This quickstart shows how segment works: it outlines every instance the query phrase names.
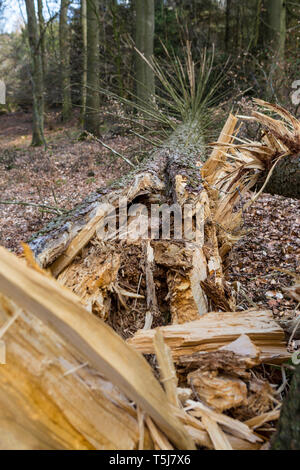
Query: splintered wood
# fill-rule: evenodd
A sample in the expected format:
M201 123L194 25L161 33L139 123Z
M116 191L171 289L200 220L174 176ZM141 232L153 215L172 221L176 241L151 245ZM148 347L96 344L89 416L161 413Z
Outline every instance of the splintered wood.
M20 260L0 247L0 349L6 347L6 366L0 367L0 448L45 449L184 449L257 450L269 440L279 414L280 404L273 388L262 372L261 364L281 364L288 356L284 332L275 321L270 311L260 310L236 311L234 290L225 278L223 264L233 245L242 234L243 212L240 207L244 193L249 191L262 175L274 170L279 160L300 150L300 123L283 109L257 100L262 109L278 113L286 122L278 121L264 113L255 112L253 118L266 129L261 142L240 141L238 117L230 115L210 157L206 162L203 143L199 141L199 125L181 124L164 145L130 175L93 195L71 212L50 223L28 246L24 245L24 259ZM98 236L99 224L105 223L106 217L116 217L115 230L102 238ZM166 206L169 211L169 235L161 236L164 228L162 210ZM186 235L185 212L191 222L189 229L198 234L194 238ZM181 235L176 235L176 210L180 212ZM155 219L147 219L144 211L156 207ZM131 237L142 224L145 236ZM297 284L289 293L298 299L300 290ZM148 362L141 354L154 355ZM124 208L127 227L123 229ZM125 208L120 206L120 200L126 201ZM158 224L153 231L153 220Z
M15 300L21 308L32 313L48 325L83 356L86 361L107 378L120 387L123 392L142 407L179 448L193 448L193 444L178 420L174 416L170 405L161 387L154 377L150 367L144 359L132 349L110 328L88 312L83 308L75 295L66 289L61 289L56 282L27 267L13 255L0 248L0 286L3 294ZM37 338L33 335L28 335L28 341L36 342ZM31 361L25 367L30 371ZM15 334L18 338L18 329ZM61 356L61 351L57 356Z
M286 343L283 329L275 322L271 311L264 311L250 310L241 312L212 312L205 315L198 320L180 325L174 325L162 327L161 331L167 344L171 349L173 357L177 362L181 356L191 355L203 351L215 351L221 347L235 340L240 336L245 334L249 336L256 346L260 349L262 353L261 357L264 362L276 361L283 361L289 356L286 350ZM133 347L144 354L154 354L154 348L153 339L155 334L155 330L139 330L133 338L128 341Z

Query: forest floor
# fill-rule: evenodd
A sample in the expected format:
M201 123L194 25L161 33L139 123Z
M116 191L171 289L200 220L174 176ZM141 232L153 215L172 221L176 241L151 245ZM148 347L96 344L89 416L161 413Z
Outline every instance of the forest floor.
M53 217L58 208L69 209L88 195L131 169L122 159L117 159L113 154L98 143L91 140L79 141L80 132L76 126L76 120L65 126L58 122L54 115L49 115L46 136L48 146L46 150L30 147L31 135L31 115L20 112L0 116L0 201L15 201L51 207L50 212L45 212L42 207L20 205L0 204L0 244L17 253L21 251L21 242L27 240ZM300 240L299 235L300 213L300 201L277 196L265 194L244 214L244 236L236 245L230 255L227 265L227 279L233 283L238 293L238 308L242 310L256 306L273 310L276 317L290 318L296 316L296 303L285 295L282 289L293 284L293 278L289 273L300 275ZM105 138L105 143L135 161L136 155L143 155L147 150L147 144L132 135L110 135Z

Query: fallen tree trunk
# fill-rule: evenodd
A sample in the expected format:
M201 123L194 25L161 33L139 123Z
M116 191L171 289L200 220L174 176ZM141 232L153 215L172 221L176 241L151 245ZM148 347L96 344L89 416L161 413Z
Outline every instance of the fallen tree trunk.
M199 169L205 158L205 150L198 123L192 122L179 127L161 149L157 150L145 165L123 179L114 186L101 190L100 194L88 199L66 217L62 217L50 225L31 242L30 246L41 266L50 268L52 274L68 287L75 288L75 292L85 298L87 303L93 304L90 308L97 310L106 303L108 289L118 291L118 287L113 287L117 282L118 268L108 286L103 284L100 289L92 289L92 296L86 296L85 292L94 275L94 280L99 277L99 261L95 266L96 271L92 273L90 268L86 278L83 273L86 259L82 256L82 262L72 263L87 245L96 237L96 229L107 214L100 208L108 204L118 212L120 198L126 198L128 207L135 203L154 204L159 206L166 204L172 209L172 204L177 204L183 214L186 204L191 212L191 217L195 217L197 206L201 205L203 217L211 218L209 200ZM206 281L208 275L214 276L215 284L221 295L225 296L224 292L221 261L219 257L215 227L204 224L201 228L202 233L199 240L194 241L183 237L179 240L156 242L151 243L154 250L155 262L165 270L169 293L171 314L174 322L182 322L195 319L208 311L209 303L200 282ZM74 280L80 271L82 289L74 286ZM111 271L111 267L105 265L109 257L107 253L103 263L103 271ZM118 243L113 242L110 253L118 251ZM204 246L205 238L211 246L204 255ZM142 239L134 242L142 251ZM95 253L91 253L89 267L93 264ZM132 242L125 241L125 248L131 247ZM181 263L177 257L181 250ZM133 226L136 218L131 220ZM161 256L163 251L165 259ZM99 250L97 256L99 260Z
M237 117L229 116L219 140L210 158L205 162L205 150L199 122L193 121L180 125L162 147L154 152L144 165L114 184L89 198L67 215L52 223L29 243L41 267L49 267L53 275L79 295L91 311L105 319L114 317L113 306L117 304L119 322L123 323L121 312L134 307L145 318L148 312L153 318L153 312L149 312L149 305L155 305L154 316L159 317L160 310L165 308L160 300L156 301L155 280L150 271L161 270L161 288L168 293L168 311L174 323L183 323L195 320L209 311L216 310L231 311L235 309L234 298L224 279L222 262L239 236L239 230L243 223L241 210L236 210L237 204L243 201L242 194L254 186L261 175L271 169L269 181L279 165L299 148L299 122L283 109L258 100L258 105L282 115L288 124L274 119L264 114L255 112L253 118L258 121L267 129L261 143L256 142L243 144L236 142L234 136L237 131ZM200 211L203 222L198 229L198 239L191 240L185 235L176 237L173 223L169 239L157 240L161 237L162 224L156 214L159 227L153 235L148 227L149 221L143 221L146 237L150 236L150 248L153 252L154 261L149 264L142 236L135 240L128 240L128 232L135 230L141 215L135 213L128 218L129 229L124 238L117 227L115 238L102 240L97 239L97 228L109 214L106 207L121 219L120 199L126 200L126 212L135 204L143 204L148 209L155 204L159 210L166 204L171 211L174 203L178 205L181 216L188 206L195 226L196 215ZM133 249L140 262L126 274L129 254ZM149 281L152 277L155 282L149 291ZM131 283L134 269L135 282Z
M142 195L153 195L154 200L161 196L163 200L171 196L174 202L187 202L193 194L197 197L199 192L203 187L202 179L197 167L197 162L205 162L205 149L198 123L188 123L181 126L175 131L162 148L151 154L145 164L109 186L101 189L78 205L69 213L60 217L52 222L35 236L30 242L30 246L41 266L46 267L51 266L65 251L73 240L92 220L91 229L96 227L100 220L95 218L99 205L108 204L117 207L120 198L126 198L129 204ZM91 231L83 242L77 248L77 254L95 234L95 231ZM55 274L58 275L65 266L57 268ZM70 258L69 263L74 259Z

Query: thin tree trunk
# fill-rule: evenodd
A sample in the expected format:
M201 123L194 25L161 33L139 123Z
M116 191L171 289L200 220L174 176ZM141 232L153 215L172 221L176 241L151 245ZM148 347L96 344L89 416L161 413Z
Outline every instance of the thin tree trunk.
M46 59L45 55L46 53L45 36L45 23L43 13L43 0L38 0L38 9L39 29L40 39L41 53L42 61L43 77L43 81L45 81L46 71Z
M225 47L227 53L229 50L230 31L230 22L231 4L231 0L226 0L226 20L225 39Z
M266 0L267 14L267 21L268 27L266 30L268 42L271 49L275 55L275 60L279 62L283 62L285 54L286 28L286 4L285 0Z
M117 75L118 89L118 93L120 97L124 95L123 83L123 79L121 69L121 57L120 24L120 20L118 17L118 4L117 0L111 0L111 11L113 19L113 34L115 43L117 48L117 52L115 55L115 70Z
M69 30L67 22L67 17L69 2L69 0L61 0L60 18L59 27L60 58L61 74L62 102L62 117L63 121L67 121L70 119L72 106L71 97L70 70L70 59L69 36Z
M83 121L86 111L86 107L87 85L87 0L81 0L81 17L82 39L83 47L82 54L83 62L82 85L82 104L81 115Z
M100 105L99 88L99 4L99 0L87 0L87 91L86 102L85 125L85 130L95 135L99 135L99 109Z
M28 23L28 34L31 58L31 75L33 98L33 120L32 143L33 146L39 146L45 144L44 133L44 115L43 76L41 47L40 46L38 28L34 0L26 0L26 7Z
M262 4L263 0L257 0L256 11L256 16L254 25L253 42L253 49L255 50L258 46L260 39L261 20L261 16Z
M149 60L153 54L154 46L155 16L154 5L154 0L136 0L136 48ZM152 99L155 91L155 86L154 73L144 60L143 60L137 52L136 57L136 69L137 91L137 99L145 104Z
M286 399L283 405L279 422L277 434L273 440L272 446L272 450L300 450L300 366L298 366L295 372L292 382L288 397Z

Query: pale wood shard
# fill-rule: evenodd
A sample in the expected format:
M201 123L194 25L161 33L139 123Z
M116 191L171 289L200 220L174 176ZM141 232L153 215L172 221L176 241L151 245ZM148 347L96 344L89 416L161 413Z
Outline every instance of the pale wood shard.
M138 450L144 450L144 445L145 427L145 415L143 411L141 410L139 406L137 408L137 414L139 430L139 439Z
M163 385L167 395L169 402L175 406L179 407L180 405L177 393L177 389L178 381L173 361L171 356L170 349L166 345L162 334L159 328L154 337L154 343L155 353L157 358L160 374L160 379Z
M281 327L275 322L271 311L264 311L250 310L242 312L214 312L206 314L198 320L180 325L173 325L160 328L166 343L170 347L172 354L174 360L178 361L180 357L194 354L203 351L215 351L221 347L235 340L244 334L249 336L250 340L262 351L261 358L262 361L283 361L291 355L287 354L285 336ZM144 354L154 354L153 338L156 330L145 331L139 330L136 335L127 342Z
M195 262L193 269L185 273L170 270L167 277L169 291L170 307L172 318L172 323L177 324L182 324L197 319L202 315L208 312L208 306L206 298L200 283L202 280L206 279L206 261L202 252L197 249L193 250L193 258Z
M216 411L221 412L233 408L240 408L248 411L253 410L253 405L259 411L269 409L271 403L270 398L273 394L267 382L254 380L247 370L260 364L260 350L253 344L248 336L242 335L235 341L221 348L214 352L206 353L196 353L190 356L183 356L179 358L179 364L184 365L193 371L188 374L188 381L199 398L206 404Z
M226 435L222 430L215 420L211 419L208 415L206 416L202 416L202 422L207 431L214 446L215 451L216 450L228 450L233 450L231 445Z
M154 279L154 273L153 275L155 265L154 252L149 240L145 244L145 270L146 282L147 304L147 311L146 316L148 313L147 325L147 329L150 329L152 325L153 317L157 317L159 315L159 311L156 293L156 289Z
M157 427L153 421L150 417L146 415L145 420L147 426L150 432L150 434L152 438L155 445L155 449L158 450L168 450L166 451L174 450L174 448L166 437Z
M271 411L255 417L245 421L245 424L254 430L260 428L266 423L272 421L276 421L279 419L280 415L280 408L275 408L275 409Z
M96 448L91 444L78 432L73 428L63 416L54 423L52 419L60 413L47 397L42 395L38 391L34 391L34 397L38 401L40 408L21 393L16 394L12 383L9 388L6 380L2 382L2 374L0 374L0 425L1 429L0 444L0 450L72 450L76 449L87 450L92 450ZM19 381L22 376L16 376Z
M225 154L227 149L226 144L231 143L233 139L234 133L238 120L236 117L230 114L222 130L218 140L219 145L214 148L212 153L210 157L202 167L202 173L205 178L210 184L214 183L216 179L215 175L220 167L222 172L222 164L226 158Z
M196 319L208 311L208 306L206 297L199 283L207 278L207 261L202 250L194 244L183 241L171 241L154 241L153 244L155 259L156 263L168 269L167 276L168 290L169 292L168 297L172 319L172 323L182 323Z
M206 296L200 282L207 280L208 268L208 261L205 256L203 247L204 243L204 219L209 201L205 190L201 187L201 192L186 191L186 177L180 177L180 183L177 177L174 190L175 198L183 208L184 203L189 204L191 215L198 213L198 220L197 237L193 240L189 240L187 235L180 241L175 240L160 242L155 242L154 246L156 262L169 268L167 275L169 294L170 310L172 318L172 323L177 323L181 324L198 318L208 312L208 305Z
M216 411L221 412L240 406L246 403L247 397L247 386L242 380L228 375L220 374L216 371L212 372L204 372L198 370L188 375L188 380L199 397L204 403Z
M214 447L212 442L207 432L207 431L196 428L192 426L186 425L185 428L187 432L188 432L190 436L197 445L212 450Z
M199 402L195 402L190 399L187 403L188 407L186 409L192 416L202 418L203 417L208 417L220 425L224 431L237 437L248 441L254 443L262 442L262 439L254 434L252 430L244 423L242 423L226 415L218 413L210 409L210 408Z
M47 324L80 352L87 361L121 389L126 395L142 407L153 419L162 430L178 448L192 449L194 446L180 422L174 416L171 406L165 399L166 395L156 380L148 363L122 340L113 330L88 312L81 306L76 296L65 289L61 289L56 282L27 267L13 255L0 247L0 289L3 294L14 299L19 306L32 313Z
M197 445L205 448L213 450L214 446L207 432L207 431L196 428L192 426L186 425L185 427L191 437ZM228 434L226 436L233 450L239 450L237 451L246 450L250 450L252 451L259 450L261 446L258 444L251 443L242 439L236 437Z
M208 312L208 305L207 298L201 283L206 280L209 272L209 262L204 253L205 229L206 214L209 212L209 201L206 190L202 187L200 191L186 191L186 177L180 179L181 183L178 187L178 178L174 191L176 195L176 199L182 206L185 203L190 205L190 213L194 215L197 213L197 230L195 240L185 240L184 253L184 257L191 260L188 266L185 266L180 272L175 267L178 263L173 260L173 268L169 270L167 278L169 291L170 305L170 310L172 317L172 323L180 324L197 319ZM218 268L214 269L215 279L218 279L219 275ZM223 276L221 282L224 282Z
M180 411L176 410L177 414L180 419L185 425L185 427L189 434L193 439L196 444L202 447L210 449L214 449L214 446L204 425L202 421L202 417L198 419L187 412ZM232 446L233 450L258 450L261 446L260 442L253 443L248 440L242 439L231 434L226 432L226 437Z
M247 362L248 358L248 366L249 368L259 364L259 361L261 352L259 348L255 346L255 345L246 334L243 334L235 341L221 348L220 347L220 351L227 351L232 352L237 355L244 357Z

